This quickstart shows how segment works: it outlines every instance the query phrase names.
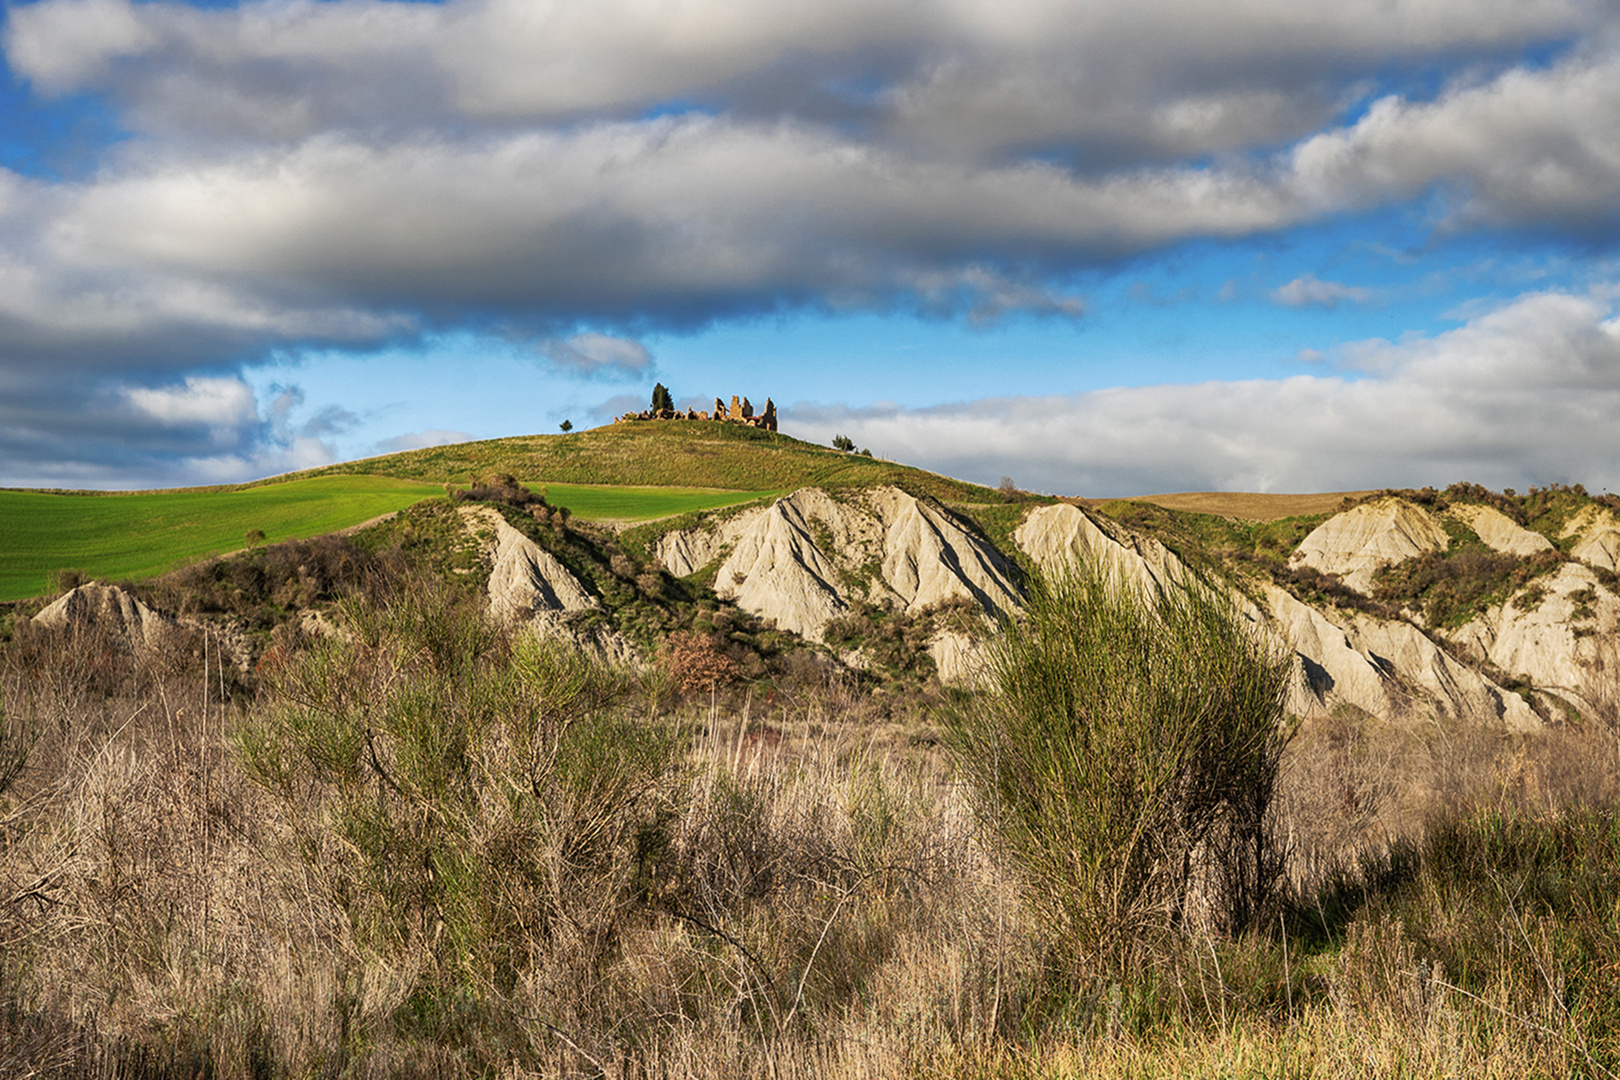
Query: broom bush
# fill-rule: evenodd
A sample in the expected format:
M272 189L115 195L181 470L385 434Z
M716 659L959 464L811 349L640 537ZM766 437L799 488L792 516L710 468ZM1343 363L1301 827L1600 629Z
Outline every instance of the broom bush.
M1159 941L1195 922L1236 928L1254 921L1282 867L1266 828L1281 755L1289 734L1282 710L1290 671L1286 659L1242 619L1224 595L1190 580L1142 587L1089 565L1035 581L1024 618L1007 624L988 668L988 688L950 717L949 732L978 811L1022 880L1027 906L1045 933L1052 961L1070 976L1118 974L1143 961Z

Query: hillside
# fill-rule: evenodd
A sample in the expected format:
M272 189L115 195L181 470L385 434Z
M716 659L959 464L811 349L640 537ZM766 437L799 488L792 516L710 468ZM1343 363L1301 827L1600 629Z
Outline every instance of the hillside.
M148 578L186 564L245 547L250 530L270 541L307 538L350 527L439 493L435 486L383 476L295 478L248 488L224 487L136 493L66 493L0 490L0 602L42 595L54 577L67 570L77 575L118 580Z
M550 482L573 484L711 488L741 491L788 491L803 487L842 488L890 484L948 501L985 502L998 498L993 490L900 464L842 452L777 433L725 423L677 420L609 425L582 432L488 440L435 447L349 462L299 473L294 476L373 475L440 483L467 481L469 477L497 473L512 475L527 483Z
M248 531L260 531L269 542L307 538L357 525L480 477L504 473L545 492L550 502L582 518L625 524L750 502L811 485L832 489L888 484L947 500L981 503L998 498L995 492L922 470L837 451L740 425L675 421L605 427L566 435L516 437L429 448L294 473L245 484L145 492L0 491L0 603L42 595L58 575L137 581L203 559L244 549Z

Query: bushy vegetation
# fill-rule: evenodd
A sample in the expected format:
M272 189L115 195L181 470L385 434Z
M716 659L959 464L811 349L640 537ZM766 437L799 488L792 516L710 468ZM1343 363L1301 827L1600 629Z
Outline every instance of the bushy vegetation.
M1620 1063L1615 895L1620 886L1615 739L1598 726L1529 738L1445 736L1395 749L1366 717L1303 733L1280 758L1272 663L1201 591L1170 590L1144 605L1099 578L1047 584L984 700L963 699L957 743L973 803L920 731L879 743L865 703L825 672L742 698L680 702L674 666L633 673L486 623L471 591L405 563L333 610L334 634L271 653L255 686L225 684L217 646L156 657L32 627L0 651L6 760L27 765L11 774L0 859L0 1068L49 1076L971 1076L1293 1074L1606 1075ZM1283 872L1268 902L1253 851ZM1277 783L1275 833L1264 830L1268 776ZM1136 843L1124 856L1096 848L1095 835Z
M1346 709L1297 727L1280 713L1285 667L1215 594L1189 582L1144 593L1092 572L1036 581L1028 610L999 643L987 689L943 691L927 679L920 645L939 627L973 628L968 611L948 606L914 619L862 608L826 631L832 648L860 646L877 668L859 676L651 562L644 536L594 529L516 480L490 473L353 536L269 544L141 586L142 596L201 621L150 650L102 632L48 630L18 617L0 663L0 1076L614 1076L1612 1075L1620 1066L1620 772L1615 679L1590 718L1528 737L1503 733L1490 716L1401 725ZM483 617L481 550L458 512L496 513L567 566L649 658L641 669L617 667ZM1263 525L1182 521L1179 544L1228 543L1223 556L1331 593L1283 564L1303 519ZM1450 577L1438 561L1405 595L1357 602L1375 609L1442 594ZM1576 495L1554 490L1513 504L1552 522ZM1020 507L978 507L986 532L1008 533ZM1459 534L1448 557L1476 558L1482 546Z
M1024 877L1026 901L1047 934L1053 967L1079 984L1136 971L1169 934L1184 932L1202 919L1241 930L1260 917L1282 867L1270 830L1269 811L1287 731L1281 709L1290 671L1283 656L1241 623L1223 595L1190 580L1147 590L1095 567L1037 580L1021 619L1007 624L989 663L989 690L954 714L949 730L977 809Z

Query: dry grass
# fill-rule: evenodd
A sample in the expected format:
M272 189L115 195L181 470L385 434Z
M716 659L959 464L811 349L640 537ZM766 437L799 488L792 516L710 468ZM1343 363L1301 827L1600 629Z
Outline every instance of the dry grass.
M1170 509L1257 522L1272 521L1285 518L1321 514L1338 510L1346 500L1358 500L1373 493L1369 491L1302 494L1281 494L1218 492L1194 492L1130 497L1128 501L1144 502Z
M699 700L659 714L656 688L637 688L614 708L680 738L651 804L656 850L641 850L634 832L590 867L571 866L547 843L488 879L487 903L521 914L544 902L561 914L545 931L504 922L517 953L504 980L450 962L459 917L444 899L418 906L411 932L376 934L376 894L336 845L310 859L311 825L339 807L313 778L280 795L248 778L232 740L276 701L223 700L217 661L189 653L157 667L82 647L2 654L6 737L32 741L28 765L4 797L0 892L0 1075L232 1077L534 1076L851 1077L1613 1075L1620 943L1611 905L1620 858L1614 738L1599 724L1524 739L1341 716L1302 731L1285 775L1283 832L1294 837L1293 898L1271 929L1237 938L1196 937L1158 954L1133 981L1054 991L1043 943L1019 906L1011 869L982 838L945 758L925 740L856 719L867 706L841 684L712 711ZM492 843L505 812L491 787L472 803ZM367 798L408 806L373 777ZM489 763L504 753L496 739L481 749Z

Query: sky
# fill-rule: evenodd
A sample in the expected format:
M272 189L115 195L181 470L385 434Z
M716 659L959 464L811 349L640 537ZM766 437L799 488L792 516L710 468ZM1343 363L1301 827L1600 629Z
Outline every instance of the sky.
M570 0L249 0L239 3L36 0L0 9L0 486L119 489L222 483L436 443L594 427L647 402L660 381L683 407L737 394L778 405L782 432L820 443L842 433L879 456L988 484L1088 497L1207 490L1295 492L1479 482L1498 489L1564 483L1620 491L1620 6L1609 0Z

